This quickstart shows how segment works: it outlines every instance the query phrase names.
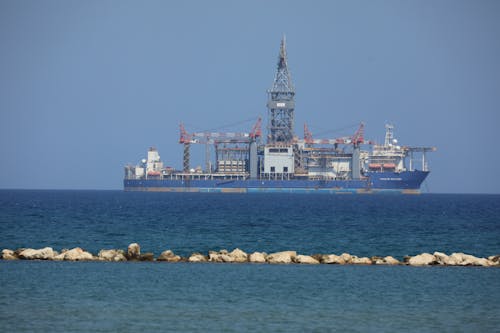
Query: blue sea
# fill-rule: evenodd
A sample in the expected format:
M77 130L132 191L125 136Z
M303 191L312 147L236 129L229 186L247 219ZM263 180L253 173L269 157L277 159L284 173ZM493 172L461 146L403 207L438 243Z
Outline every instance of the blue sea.
M118 263L86 262L0 261L0 332L333 332L500 332L500 268L379 266L297 265L131 262ZM483 257L500 254L500 195L451 195L437 194L409 195L222 194L184 193L140 193L116 191L56 191L0 190L0 249L35 248L50 246L57 250L79 246L95 254L101 249L117 248L126 249L131 242L140 243L142 252L153 252L156 256L168 248L185 257L193 252L239 248L247 252L294 250L302 254L331 253L348 253L360 256L391 255L399 259L424 252L463 252Z

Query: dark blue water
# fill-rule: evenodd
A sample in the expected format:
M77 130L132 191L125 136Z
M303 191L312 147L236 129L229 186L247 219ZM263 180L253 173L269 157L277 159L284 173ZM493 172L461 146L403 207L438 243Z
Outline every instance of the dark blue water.
M0 261L0 332L32 332L239 331L276 331L280 332L327 331L498 331L500 324L500 268L445 267L315 266L290 265L216 264L13 262ZM404 255L438 251L449 253L459 251L481 256L500 254L500 195L432 195L410 196L388 195L272 195L133 193L114 191L0 191L0 248L39 247L51 246L57 250L79 246L96 253L103 248L126 248L131 241L140 243L143 251L158 253L168 248L184 256L195 251L241 248L246 251L274 251L292 249L304 254L348 252L360 256L391 255L401 259Z

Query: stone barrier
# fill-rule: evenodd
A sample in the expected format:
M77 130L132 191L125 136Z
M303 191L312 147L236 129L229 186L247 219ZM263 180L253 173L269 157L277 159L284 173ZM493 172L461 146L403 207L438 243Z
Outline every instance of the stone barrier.
M405 256L401 262L392 256L384 256L360 257L348 253L336 254L317 254L311 255L299 254L295 251L291 250L272 253L256 252L249 254L238 248L230 252L224 249L217 251L209 251L207 255L196 252L186 257L177 256L172 250L165 250L156 259L151 252L141 254L140 244L133 243L128 246L126 251L119 249L102 249L96 256L79 247L71 249L64 249L58 252L49 247L39 249L21 248L16 250L2 249L1 260L35 260L58 261L106 261L110 262L133 261L151 261L175 263L180 262L200 263L204 262L213 263L242 263L297 264L364 265L396 265L419 266L467 266L500 267L500 255L495 255L484 258L462 253L453 253L449 255L441 252L423 253L412 256Z

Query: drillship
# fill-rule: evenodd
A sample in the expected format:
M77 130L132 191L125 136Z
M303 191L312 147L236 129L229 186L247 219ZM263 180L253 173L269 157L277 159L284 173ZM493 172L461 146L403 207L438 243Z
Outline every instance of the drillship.
M259 192L331 193L378 193L382 192L419 193L421 185L429 173L426 157L427 152L435 151L435 147L413 147L399 145L394 136L394 127L387 123L384 144L376 144L364 139L364 123L360 124L352 136L329 139L315 139L305 124L303 140L296 137L294 128L295 91L287 64L286 44L284 37L281 42L276 75L272 86L268 93L268 113L267 136L263 143L260 117L249 133L207 132L189 133L181 123L179 143L183 145L183 167L181 171L164 165L156 148L149 148L146 158L137 165L125 165L124 191L210 192L244 193ZM191 168L190 163L190 147L195 144L205 144L205 167Z

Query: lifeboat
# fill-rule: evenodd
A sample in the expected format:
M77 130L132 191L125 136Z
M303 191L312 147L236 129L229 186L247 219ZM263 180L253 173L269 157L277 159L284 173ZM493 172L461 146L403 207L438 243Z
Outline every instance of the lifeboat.
M383 168L386 169L395 169L396 167L397 166L393 163L385 163L387 164L383 164Z

